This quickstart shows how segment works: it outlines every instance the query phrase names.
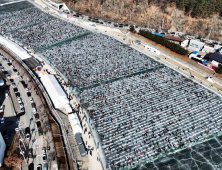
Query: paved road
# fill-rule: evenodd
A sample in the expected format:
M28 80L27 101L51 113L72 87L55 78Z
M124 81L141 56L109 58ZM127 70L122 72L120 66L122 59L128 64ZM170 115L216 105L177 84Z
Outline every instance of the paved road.
M26 138L24 142L29 143L29 148L32 148L33 150L33 158L29 158L28 163L34 163L34 169L38 169L35 167L39 164L42 164L43 166L42 157L42 153L43 137L41 136L39 136L37 127L36 122L32 108L30 100L25 89L20 81L18 76L13 72L11 67L7 65L6 61L4 59L3 62L1 57L0 59L0 63L2 60L2 65L5 69L7 71L11 72L11 79L13 79L15 83L21 98L24 105L25 111L25 115L21 116L19 122L19 127L23 129L24 129L27 127L31 128L30 129L31 135L31 139L29 142ZM26 84L28 82L24 80ZM13 65L14 65L13 61L12 64ZM15 67L16 69L16 64ZM16 102L18 101L13 101Z

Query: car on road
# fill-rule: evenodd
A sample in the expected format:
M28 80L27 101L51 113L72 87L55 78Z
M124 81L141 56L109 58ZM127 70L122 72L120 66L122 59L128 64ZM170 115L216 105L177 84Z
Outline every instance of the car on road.
M4 67L1 66L0 68L3 72L4 71Z
M29 99L32 104L34 102L32 97L29 98Z
M31 93L29 92L27 92L27 96L30 97L31 97Z
M3 112L0 112L0 118L3 118Z
M46 148L44 146L42 149L42 153L43 155L46 154Z
M39 118L39 114L37 113L34 114L35 120L38 120Z
M20 75L20 73L18 72L15 74Z
M9 79L9 80L12 84L14 81L13 79Z
M43 169L44 170L48 170L48 168L47 164L44 164Z
M39 121L36 122L38 128L41 127L41 122Z
M34 163L30 163L28 167L28 170L34 170Z
M19 104L20 108L24 108L24 105L21 103Z
M19 80L22 80L23 79L22 76L19 76Z
M28 127L25 128L25 134L27 135L25 135L27 140L30 140L30 128Z
M7 58L3 58L3 60L7 60Z
M8 74L5 76L9 79L11 76L12 75Z
M8 92L5 92L5 97L8 98L9 96Z
M14 92L18 92L18 88L13 88Z
M33 107L33 113L36 113L37 112L35 107L34 109Z
M4 112L4 110L5 106L3 105L1 106L0 107L0 112Z
M14 123L12 122L14 121L8 121L6 124L6 126L8 126Z
M37 165L37 170L42 170L42 165L40 164Z
M13 69L13 70L16 74L17 70L17 69Z
M1 124L4 124L5 120L4 116L2 119L1 117Z
M46 163L47 159L47 155L45 154L42 155L43 163Z
M9 66L13 65L7 61L7 65Z
M17 99L20 104L22 103L22 101L20 97L17 98Z
M33 149L31 147L28 151L28 156L29 158L33 158Z
M20 108L21 112L25 112L24 108Z
M15 83L11 83L12 86L15 87L16 87L16 84Z
M18 92L16 93L15 94L17 98L20 97L20 93Z
M31 103L32 108L36 108L36 107L35 103Z
M9 67L14 68L14 66L12 65Z

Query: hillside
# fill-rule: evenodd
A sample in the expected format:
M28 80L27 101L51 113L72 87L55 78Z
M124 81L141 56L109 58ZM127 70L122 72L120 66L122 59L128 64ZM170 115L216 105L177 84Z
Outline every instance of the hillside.
M108 20L113 20L118 22L122 22L146 26L150 28L161 29L167 29L171 31L175 31L186 32L197 36L204 37L208 37L211 39L222 40L222 17L220 16L222 7L222 0L156 0L92 0L63 0L67 5L70 8L82 13L97 17L101 17Z

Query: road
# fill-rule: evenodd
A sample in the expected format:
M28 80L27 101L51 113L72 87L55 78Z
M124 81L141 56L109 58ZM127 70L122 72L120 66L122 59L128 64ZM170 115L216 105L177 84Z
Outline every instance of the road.
M20 115L20 119L18 123L18 127L24 129L29 126L31 134L31 139L29 142L26 138L24 141L24 142L29 143L29 148L32 148L33 150L33 158L29 158L28 161L28 163L34 163L34 169L38 169L35 167L39 164L42 164L43 167L42 154L42 150L43 144L44 144L42 135L40 136L39 136L35 118L34 115L29 97L28 98L27 93L20 80L19 81L19 76L17 75L16 74L10 66L8 66L7 62L1 58L0 61L2 61L2 65L5 69L6 71L11 72L11 79L13 79L15 83L23 103L25 110L25 114L21 116ZM22 80L25 81L27 85L27 81L26 80ZM15 68L17 69L16 66L15 64ZM13 61L12 64L13 65L14 65ZM19 101L15 101L13 102L17 102Z

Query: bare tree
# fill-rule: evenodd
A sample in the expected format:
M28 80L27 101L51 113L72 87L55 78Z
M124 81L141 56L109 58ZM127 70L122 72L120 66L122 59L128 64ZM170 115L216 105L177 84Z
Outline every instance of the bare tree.
M9 156L4 159L4 163L6 166L7 167L13 167L21 165L23 161L20 157L19 159L19 156L16 154L9 153Z

